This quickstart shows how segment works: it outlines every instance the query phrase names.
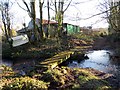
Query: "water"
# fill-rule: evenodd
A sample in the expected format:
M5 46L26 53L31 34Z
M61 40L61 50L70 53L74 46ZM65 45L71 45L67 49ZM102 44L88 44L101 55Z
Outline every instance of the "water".
M85 68L93 68L98 70L101 71L108 73L114 73L119 71L120 70L119 63L110 59L110 54L113 54L109 51L105 50L99 50L95 51L90 51L86 53L88 54L86 54L89 58L90 59L82 60L79 64L77 61L73 61L67 65L72 68L76 67Z
M90 51L85 54L90 58L85 60L79 61L75 61L77 60L70 62L69 62L68 66L72 68L76 67L85 68L92 68L108 73L116 73L120 72L120 63L117 61L113 61L115 60L110 59L110 54L112 54L110 51L106 50L99 50L95 51ZM11 67L20 68L18 69L26 68L26 69L30 67L30 65L31 65L35 64L35 60L25 60L21 59L23 60L14 60L16 61L10 60L0 60L0 65L4 64Z

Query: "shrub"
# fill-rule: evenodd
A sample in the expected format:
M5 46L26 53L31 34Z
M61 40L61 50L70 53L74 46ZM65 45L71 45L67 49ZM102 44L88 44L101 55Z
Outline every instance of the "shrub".
M45 82L30 78L31 77L22 77L20 78L15 78L10 82L12 83L8 83L7 85L7 83L3 86L3 90L37 90L44 89L48 88L48 83L45 83Z
M4 65L0 65L0 76L5 77L11 78L10 77L15 75L15 73L12 69L11 67Z

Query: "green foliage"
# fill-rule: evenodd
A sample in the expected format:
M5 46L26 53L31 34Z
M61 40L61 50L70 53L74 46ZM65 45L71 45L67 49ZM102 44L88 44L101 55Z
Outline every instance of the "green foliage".
M88 71L84 69L80 69L76 68L74 70L74 74L78 77L77 81L78 82L74 84L72 88L76 89L75 88L77 89L80 88L90 88L94 90L103 90L107 88L110 88L108 84L105 80L102 80L94 75Z
M105 82L103 81L105 80L97 79L89 79L87 77L85 81L87 82L85 82L80 86L83 88L91 88L95 90L102 90L110 88L110 86ZM84 77L84 79L85 79L85 78Z
M78 77L81 83L84 83L89 80L87 77L83 76L80 76Z
M48 83L45 83L45 82L30 78L31 77L20 77L22 78L17 78L11 79L13 80L9 83L7 83L3 86L3 90L36 90L47 89L48 87Z
M46 82L51 82L51 84L55 84L55 86L58 86L62 84L64 84L64 80L63 80L64 78L62 76L63 75L60 70L56 69L55 70L50 70L50 69L44 73L44 75L42 76L42 79L44 79L44 81L46 81ZM62 78L63 78L63 79Z
M9 78L15 75L15 73L12 69L12 68L5 65L1 65L0 68L0 76L4 77L8 77Z
M34 90L47 89L48 87L53 89L54 88L64 88L68 90L70 90L67 88L74 89L72 90L77 89L78 89L78 90L82 88L92 88L94 90L103 90L108 88L112 88L108 85L108 82L96 76L89 71L85 69L75 68L72 69L67 67L63 67L59 68L49 69L41 74L41 73L38 74L34 73L34 75L30 75L34 78L27 77L7 78L9 79L3 78L2 81L0 79L0 89L5 90ZM8 70L10 69L5 69Z
M4 69L2 70L5 71L13 71L12 68L5 65L1 65L0 68Z
M9 47L9 44L8 44L4 42L1 44L3 44L2 48L3 46L2 51L2 57L5 58L9 59L12 58L16 59L17 58L21 59L22 58L26 59L37 58L42 58L40 57L47 58L53 56L56 52L58 47L57 47L56 43L56 39L54 40L50 39L46 39L46 41L41 43L40 41L40 43L36 43L35 45L30 44L30 43L16 47L12 48Z

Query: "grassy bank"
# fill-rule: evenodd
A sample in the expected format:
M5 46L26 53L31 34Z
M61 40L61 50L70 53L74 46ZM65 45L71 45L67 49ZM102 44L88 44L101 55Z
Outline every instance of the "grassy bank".
M54 38L50 39L46 39L46 40L42 42L28 43L27 44L16 47L10 48L9 44L4 42L3 40L2 47L2 57L7 59L11 58L14 59L18 58L17 59L19 58L20 59L24 58L22 59L28 59L43 58L48 58L60 52L61 51L63 51L68 50L77 46L82 46L94 44L93 43L94 36L90 36L89 34L89 36L82 34L75 34L71 36L69 36L67 37L67 41L68 42L64 42L61 47L59 45L57 41L58 40ZM66 43L67 43L68 46L66 46Z
M41 43L42 42L33 44L30 43L27 43L27 44L16 47L10 48L9 44L3 42L2 54L3 58L5 58L10 59L8 58L13 59L29 59L42 58L46 58L50 57L54 55L58 48L55 43L56 43L56 41L51 39L49 41L49 39L45 41Z
M18 73L19 72L15 72L10 68L5 66L1 66L0 69L3 71L0 75L2 78L0 80L0 89L5 90L9 90L7 89L14 90L32 90L47 89L60 89L73 90L85 88L89 89L100 90L108 89L112 88L109 84L109 82L108 82L104 79L109 77L106 77L102 78L98 76L101 74L103 73L101 72L95 72L99 74L96 74L96 75L92 72L90 72L95 70L87 69L76 68L72 69L67 67L62 67L60 68L58 67L54 69L42 70L39 68L36 69L25 73L27 74L23 76Z

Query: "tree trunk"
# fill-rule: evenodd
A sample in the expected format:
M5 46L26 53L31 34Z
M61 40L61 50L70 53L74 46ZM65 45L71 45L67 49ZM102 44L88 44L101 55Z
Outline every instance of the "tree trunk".
M61 0L59 0L58 9L57 8L56 2L55 1L55 6L56 10L55 8L56 12L56 15L55 13L56 20L58 23L58 37L62 37L63 23L63 13L64 15L63 6L64 2L62 1L61 3Z
M49 4L49 0L47 0L48 12L48 28L47 29L46 36L48 39L48 33L50 26L50 13Z
M42 22L43 18L42 17L42 13L43 15L42 10L42 5L43 5L41 1L42 0L39 0L39 4L40 14L40 28L39 26L40 34L40 39L43 40L43 35Z
M4 26L5 32L6 40L9 41L9 38L6 25L4 17L3 11L1 11L2 15L2 21Z
M38 40L38 37L36 28L36 24L35 23L36 19L35 6L35 0L34 2L32 1L30 2L31 8L31 16L33 23L33 31L35 38L35 40Z
M11 38L10 30L11 32L10 25L10 19L8 11L8 7L7 9L7 13L6 11L7 17L6 16L7 22L7 27L9 38Z

